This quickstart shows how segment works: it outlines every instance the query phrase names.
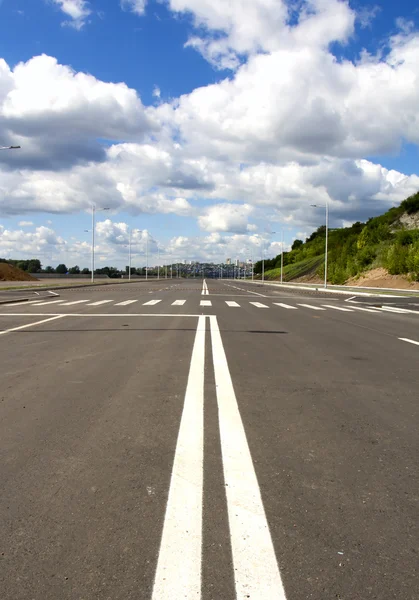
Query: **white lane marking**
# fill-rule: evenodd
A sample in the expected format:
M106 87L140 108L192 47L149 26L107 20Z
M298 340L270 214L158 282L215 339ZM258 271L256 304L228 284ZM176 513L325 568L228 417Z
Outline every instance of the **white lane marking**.
M39 299L31 301L18 302L7 304L2 305L2 306L7 307L12 307L26 305L34 304L39 302Z
M331 305L322 305L323 307L332 309L344 312L353 312L352 309L344 308L339 306Z
M153 306L161 302L163 300L151 300L143 304L143 306Z
M228 287L231 287L240 291L245 291L243 292L249 293L263 297L268 297L264 294L256 292L246 289L240 288L236 286L225 284L223 285L228 285Z
M243 424L240 414L216 317L211 316L210 323L212 348L218 408L223 467L234 569L236 599L250 598L254 600L286 600L285 594L265 513L258 483Z
M207 284L205 278L203 281L203 286L202 290L201 295L209 295L209 292Z
M81 300L68 302L61 305L62 306L68 306L78 304L85 303L89 302L89 299L85 299L87 300Z
M201 300L200 302L200 306L212 306L212 302L210 301L205 300Z
M300 306L314 310L316 310L323 311L327 309L323 308L307 304L298 304L298 306Z
M351 305L352 309L372 313L380 314L380 312L378 310L371 308L358 307L358 306Z
M128 300L115 304L115 306L125 306L134 303L138 302L138 300Z
M57 315L47 319L43 319L43 320L28 324L9 329L8 330L0 331L0 335L6 334L7 333L12 332L31 327L51 321L64 317L66 315Z
M399 340L410 343L416 345L418 345L419 347L419 342L417 341L406 338L398 338Z
M228 306L231 307L240 307L240 306L237 302L233 301L225 301Z
M287 309L291 309L298 310L297 307L290 305L289 305L282 303L273 303L273 304L281 307Z
M186 302L186 300L177 300L172 303L172 306L183 306Z
M37 301L38 302L32 304L35 306L41 306L45 305L61 303L65 302L65 300L61 300L63 299L59 300L50 300L41 302Z
M42 312L40 313L4 313L0 314L1 317L8 316L16 317L29 316L60 316L81 318L86 317L86 318L105 317L119 317L123 318L132 317L155 317L153 318L168 317L174 319L186 317L191 318L199 318L202 314L189 314L167 313L76 313L48 313Z
M381 306L383 307L378 308L378 310L399 314L403 314L416 313L416 311L412 311L407 309L403 309L395 307L385 307Z
M203 498L203 450L205 347L206 316L200 316L198 321L182 415L178 436L159 554L152 596L152 600L173 600L178 599L197 600L201 598L202 528Z
M258 302L250 302L250 304L258 308L269 308L268 306Z
M87 306L97 306L108 303L112 302L112 300L101 300L96 302L87 304Z

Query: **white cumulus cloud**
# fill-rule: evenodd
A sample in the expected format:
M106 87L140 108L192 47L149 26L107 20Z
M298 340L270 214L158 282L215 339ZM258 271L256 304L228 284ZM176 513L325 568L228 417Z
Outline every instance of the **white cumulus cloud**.
M121 8L124 10L130 11L140 16L144 14L147 2L147 0L121 0Z
M63 22L63 25L67 25L79 30L83 27L87 19L92 12L89 7L89 3L85 0L52 0L70 20Z

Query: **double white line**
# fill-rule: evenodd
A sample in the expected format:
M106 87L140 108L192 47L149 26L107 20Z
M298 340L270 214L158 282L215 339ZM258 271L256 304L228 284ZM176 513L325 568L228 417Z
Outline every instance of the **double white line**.
M285 600L285 594L265 513L258 483L237 402L216 317L209 316L217 396L223 467L237 600L249 597L255 600ZM201 594L203 491L204 439L204 385L206 317L201 315L198 321L183 411L177 444L155 579L152 600L200 600Z
M205 278L203 281L203 286L202 290L201 295L209 295L209 292L207 284Z

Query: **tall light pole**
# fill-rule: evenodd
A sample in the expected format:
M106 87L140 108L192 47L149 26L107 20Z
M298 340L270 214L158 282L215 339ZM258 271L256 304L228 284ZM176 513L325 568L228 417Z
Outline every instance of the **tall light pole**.
M147 234L146 239L146 280L148 280L148 240L149 234L147 229L146 231Z
M283 281L283 263L284 245L284 233L282 228L281 231L281 265L280 282L282 285Z
M265 277L264 278L265 272L265 244L263 238L262 241L262 282L264 285L264 281ZM270 232L270 235L272 235L276 233L277 232Z
M328 202L327 200L325 205L319 205L315 204L311 205L312 207L321 208L325 208L326 214L326 227L325 248L325 270L324 283L324 287L327 288L328 263L328 241L329 219L329 211Z
M0 150L10 150L19 149L22 147L20 146L10 145L12 146L3 147L5 146L0 147Z
M129 235L129 282L131 279L131 261L132 257L131 248L132 232L132 228L130 226Z
M99 208L101 209L96 209L95 203L91 205L92 213L92 231L91 229L92 237L92 243L91 264L92 268L91 277L91 283L94 283L95 256L95 213L110 210L109 207ZM88 232L88 230L84 231Z
M159 244L157 244L158 256L158 281L160 278L160 249Z

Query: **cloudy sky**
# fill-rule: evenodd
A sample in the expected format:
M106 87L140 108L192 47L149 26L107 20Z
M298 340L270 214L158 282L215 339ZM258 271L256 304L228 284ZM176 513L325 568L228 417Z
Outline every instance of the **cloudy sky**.
M134 264L142 264L147 235L153 252L174 260L212 260L259 257L264 246L268 255L278 254L282 230L286 245L324 223L324 212L309 205L329 203L332 226L343 226L381 213L419 189L419 10L414 0L384 0L378 4L351 0L33 0L0 0L0 146L21 145L21 151L0 150L0 257L39 257L43 264L89 265L90 250L91 204L97 205L97 247L99 264L127 265L128 230L132 229Z

